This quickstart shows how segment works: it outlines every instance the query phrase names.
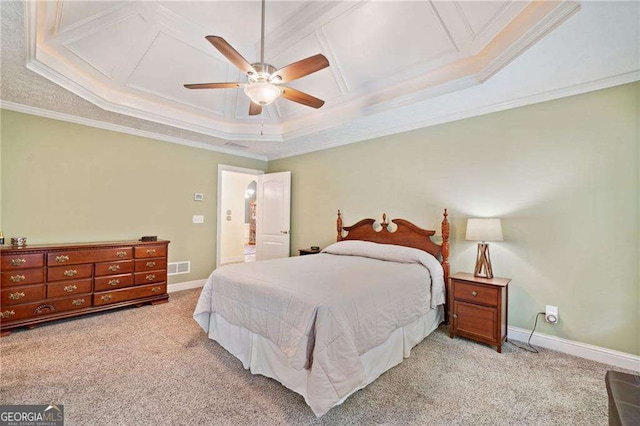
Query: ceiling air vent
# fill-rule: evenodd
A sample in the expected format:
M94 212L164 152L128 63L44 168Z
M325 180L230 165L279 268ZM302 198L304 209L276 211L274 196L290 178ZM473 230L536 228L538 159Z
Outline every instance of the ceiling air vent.
M190 273L190 261L184 261L180 262L176 262L168 263L168 267L167 272L169 276L181 274L185 274Z
M227 142L223 145L230 148L237 149L245 150L249 149L249 147L239 144L232 142Z

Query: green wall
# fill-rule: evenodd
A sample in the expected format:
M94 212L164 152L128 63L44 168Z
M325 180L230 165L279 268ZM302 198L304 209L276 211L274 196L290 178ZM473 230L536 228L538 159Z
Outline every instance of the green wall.
M555 326L541 324L538 331L629 353L640 354L639 206L640 179L638 172L640 159L638 126L640 83L636 83L436 126L285 159L269 162L269 172L292 170L292 251L312 245L326 246L335 240L335 210L342 209L346 226L364 217L379 218L384 211L392 218L401 217L431 229L439 229L442 209L449 208L452 230L452 271L473 271L476 243L464 241L466 217L499 217L503 219L504 242L490 244L494 275L512 278L509 297L509 325L531 329L535 315L548 304L559 306L560 322Z
M640 82L599 91L270 162L269 172L292 170L292 251L312 245L326 246L335 240L335 211L342 208L346 225L365 217L402 217L425 227L439 230L442 208L449 208L452 231L452 271L472 271L476 250L475 243L464 241L466 217L502 217L505 242L490 244L495 275L511 277L509 325L531 329L535 313L548 304L559 306L560 324L538 326L544 333L640 355L640 218L639 127ZM222 164L266 170L264 162L4 110L0 111L0 229L8 236L25 235L31 243L131 239L150 234L171 240L170 261L192 260L192 274L173 276L171 283L206 278L215 265L217 164ZM205 214L203 226L190 223L192 214ZM205 202L193 202L194 192L204 192Z
M169 277L172 283L206 278L215 267L217 182L218 163L265 170L266 162L189 147L5 110L1 110L1 225L5 236L26 236L29 243L103 241L138 238L143 235L153 235L170 240L169 261L191 261L191 273ZM205 224L192 224L193 214L205 215ZM205 194L203 203L193 201L195 191Z

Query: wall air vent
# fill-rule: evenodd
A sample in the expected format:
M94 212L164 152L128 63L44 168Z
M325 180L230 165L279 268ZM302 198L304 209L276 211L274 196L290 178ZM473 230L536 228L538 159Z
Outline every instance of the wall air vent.
M168 263L167 267L167 271L169 276L181 274L185 274L190 273L190 261L184 261L180 262L174 262Z
M246 150L250 147L232 142L227 142L223 145L230 148L237 149Z

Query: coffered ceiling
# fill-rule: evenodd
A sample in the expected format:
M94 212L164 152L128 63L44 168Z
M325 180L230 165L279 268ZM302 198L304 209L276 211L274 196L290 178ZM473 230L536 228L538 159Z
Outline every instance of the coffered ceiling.
M206 35L221 35L251 63L259 60L260 22L260 1L160 2L57 1L25 2L24 23L25 67L104 110L159 125L149 130L178 139L265 158L275 158L387 134L401 122L398 132L424 123L425 116L411 116L411 107L439 97L450 96L489 82L496 74L581 9L581 3L572 1L369 1L325 2L267 1L265 61L278 68L320 52L328 58L330 67L288 85L327 101L319 111L281 99L264 109L263 116L248 116L249 98L239 89L189 91L183 87L183 83L246 81L246 77L204 39ZM372 119L384 124L379 130L363 124Z

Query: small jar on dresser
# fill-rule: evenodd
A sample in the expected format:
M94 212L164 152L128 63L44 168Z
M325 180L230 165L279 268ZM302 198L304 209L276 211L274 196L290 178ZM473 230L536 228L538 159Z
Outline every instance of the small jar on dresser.
M40 323L131 305L154 304L167 302L167 256L169 241L161 240L151 242L131 241L92 243L36 245L19 247L1 246L1 274L0 327L3 336L19 327L33 327Z
M450 337L461 336L497 347L497 352L501 353L502 344L507 335L508 285L511 279L498 277L488 278L477 277L472 274L459 272L449 276L449 289Z

